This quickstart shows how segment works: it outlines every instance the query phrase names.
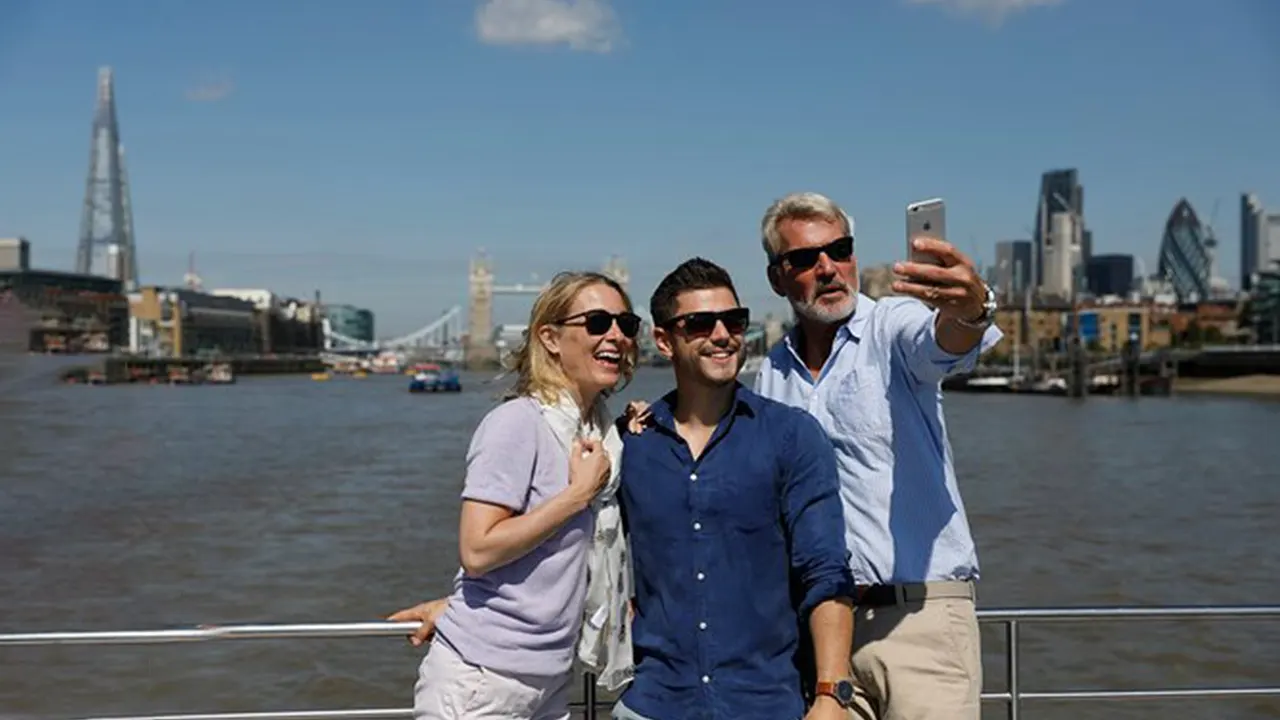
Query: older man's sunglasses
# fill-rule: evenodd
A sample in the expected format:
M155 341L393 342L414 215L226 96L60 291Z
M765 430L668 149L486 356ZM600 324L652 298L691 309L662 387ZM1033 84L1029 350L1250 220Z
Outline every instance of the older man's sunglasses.
M570 326L582 326L590 336L601 336L609 332L615 322L623 335L629 338L634 338L638 333L641 323L641 317L631 312L612 313L602 310L590 310L563 318L555 324Z
M841 262L849 260L853 253L854 239L850 236L844 236L822 246L816 247L800 248L776 255L773 260L773 265L780 265L784 262L794 270L806 270L816 265L821 255L825 253L832 262Z
M745 332L750 322L750 312L748 308L741 307L717 312L708 311L687 313L672 318L665 324L669 327L679 327L686 335L695 337L708 336L714 332L718 323L723 323L727 331L732 335L739 335Z

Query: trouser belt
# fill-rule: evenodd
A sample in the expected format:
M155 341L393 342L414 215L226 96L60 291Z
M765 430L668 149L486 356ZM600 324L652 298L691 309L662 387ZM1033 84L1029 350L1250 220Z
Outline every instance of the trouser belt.
M859 606L869 606L873 607L917 603L932 599L947 598L976 600L976 586L972 580L957 580L955 581L937 581L921 583L909 583L888 585L882 584L859 586L856 601Z

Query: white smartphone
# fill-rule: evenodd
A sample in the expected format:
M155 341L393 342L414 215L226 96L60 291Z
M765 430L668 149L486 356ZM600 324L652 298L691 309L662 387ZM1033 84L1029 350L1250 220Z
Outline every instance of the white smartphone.
M935 256L914 250L911 243L915 238L924 237L946 241L945 216L945 202L940 197L909 203L906 209L906 236L909 261L924 264L940 265L941 261Z

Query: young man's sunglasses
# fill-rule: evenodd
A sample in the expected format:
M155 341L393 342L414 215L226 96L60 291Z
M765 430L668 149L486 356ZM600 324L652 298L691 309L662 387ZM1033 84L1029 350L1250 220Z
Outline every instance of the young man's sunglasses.
M696 337L711 335L715 331L717 324L722 322L729 333L733 335L744 334L750 322L750 312L748 308L741 307L717 312L696 312L680 315L671 319L665 324L669 327L679 327L686 335Z
M638 333L641 323L641 317L629 311L615 314L602 310L591 310L585 312L572 315L559 320L556 324L568 326L583 326L588 334L592 336L601 336L607 333L615 322L623 335L629 338L634 338Z
M796 249L775 256L771 264L778 266L785 262L793 269L802 271L813 267L818 261L821 254L825 253L831 261L836 262L848 261L852 256L854 240L851 236L845 236L823 246Z

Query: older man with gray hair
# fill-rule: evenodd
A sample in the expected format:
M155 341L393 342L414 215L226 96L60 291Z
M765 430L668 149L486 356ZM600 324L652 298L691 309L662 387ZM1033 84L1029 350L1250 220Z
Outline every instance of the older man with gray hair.
M949 243L929 238L913 238L913 249L936 258L938 264L897 262L893 289L904 296L875 300L859 292L853 221L833 200L815 193L796 193L777 200L762 217L762 233L770 287L789 301L797 320L796 328L771 349L757 376L755 390L763 396L806 409L827 430L836 450L846 522L845 534L858 594L850 677L815 677L813 692L833 696L858 717L900 720L979 719L982 673L975 601L978 560L957 484L941 403L941 382L948 374L972 367L979 355L997 344L1002 335L994 325L995 298L968 258Z

